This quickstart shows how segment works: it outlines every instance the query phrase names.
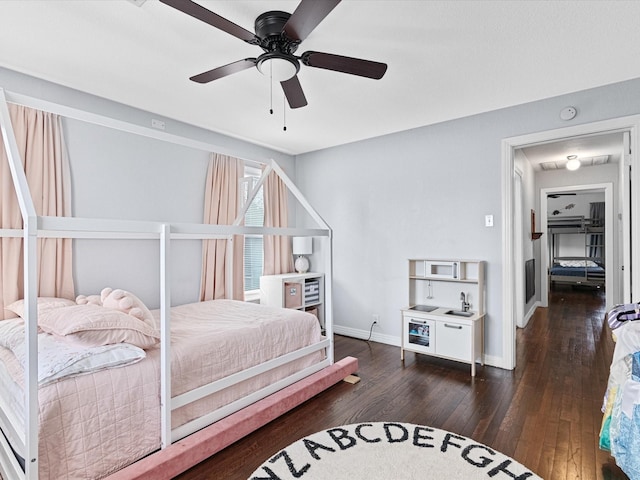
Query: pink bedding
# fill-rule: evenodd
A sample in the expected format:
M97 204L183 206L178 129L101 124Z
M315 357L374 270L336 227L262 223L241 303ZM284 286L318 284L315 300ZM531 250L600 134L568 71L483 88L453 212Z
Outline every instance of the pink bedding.
M159 372L159 349L147 350L147 358L133 365L105 370L88 375L68 378L40 388L40 478L54 480L69 478L97 479L107 475L158 449L160 445ZM320 341L320 329L316 318L308 313L228 300L218 300L175 307L171 310L172 340L172 392L174 396L283 354ZM303 368L319 362L324 356L318 352L250 380L175 410L171 421L174 428ZM7 349L0 349L0 360L6 363L15 362L15 358Z

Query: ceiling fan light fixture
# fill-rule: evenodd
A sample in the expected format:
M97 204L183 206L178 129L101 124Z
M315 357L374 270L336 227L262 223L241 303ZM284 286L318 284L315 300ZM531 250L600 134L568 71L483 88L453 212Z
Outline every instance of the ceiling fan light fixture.
M568 156L567 157L567 161L566 168L571 171L574 171L580 168L581 164L580 160L577 157L577 155L570 155Z
M287 57L282 55L270 53L266 53L259 57L256 64L258 70L264 75L271 78L275 81L282 82L290 79L296 75L300 67L299 63L295 57Z

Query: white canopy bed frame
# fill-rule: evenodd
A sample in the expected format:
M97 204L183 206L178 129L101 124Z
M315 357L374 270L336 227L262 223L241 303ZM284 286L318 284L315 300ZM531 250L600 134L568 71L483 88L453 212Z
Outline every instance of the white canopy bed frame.
M25 468L20 466L7 440L0 433L0 472L5 479L38 480L39 446L38 414L37 283L37 254L36 243L38 238L105 239L141 239L158 241L160 248L160 316L161 320L160 373L161 450L144 460L157 464L172 461L171 445L182 440L184 447L198 435L210 439L213 434L206 427L242 409L247 411L269 396L276 399L294 383L320 376L320 380L301 397L302 402L357 370L357 360L349 358L334 365L333 352L332 281L332 231L275 161L268 162L263 174L233 225L196 224L38 216L34 209L9 115L8 102L50 112L62 116L202 150L226 153L223 148L104 116L6 91L0 87L0 126L24 225L22 230L0 229L1 237L22 237L24 241L24 283L26 352L25 375L25 429L21 436L24 440ZM228 254L233 255L233 235L249 235L313 236L320 239L324 255L325 293L325 338L320 342L235 375L175 397L171 395L170 327L171 323L171 246L181 240L227 239L230 246ZM211 393L316 351L325 351L324 360L278 383L173 430L171 426L172 411L187 403L193 402ZM319 228L266 228L240 226L245 212L268 174L274 171L316 223ZM234 441L262 425L255 423L239 429ZM199 451L200 461L232 442L228 442L213 449ZM287 411L278 406L263 424ZM132 475L113 478L143 478L144 474L138 472L139 477ZM2 425L6 427L10 421L1 414ZM171 476L179 472L163 469Z

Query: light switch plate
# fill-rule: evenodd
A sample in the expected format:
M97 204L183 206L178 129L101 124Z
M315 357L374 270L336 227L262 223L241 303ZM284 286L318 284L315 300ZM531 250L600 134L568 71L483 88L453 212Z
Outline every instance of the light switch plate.
M485 215L485 226L488 227L493 227L494 223L493 215Z

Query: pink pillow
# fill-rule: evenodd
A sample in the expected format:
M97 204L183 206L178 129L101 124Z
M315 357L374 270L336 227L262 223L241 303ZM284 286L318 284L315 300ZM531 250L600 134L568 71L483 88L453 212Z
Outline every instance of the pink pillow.
M37 297L38 313L39 316L45 312L55 309L75 305L75 301L63 298L51 297ZM24 299L20 299L5 307L5 309L9 310L18 315L19 317L24 318Z
M38 323L40 328L45 332L62 337L66 340L88 346L98 346L119 343L128 343L143 349L148 349L157 345L160 340L159 335L146 323L132 316L116 310L95 305L89 304L85 305L77 305L51 310L39 316Z
M153 328L157 330L159 328L151 312L141 300L132 293L121 289L114 289L107 287L101 291L101 301L103 307L112 308L133 316L145 322Z

